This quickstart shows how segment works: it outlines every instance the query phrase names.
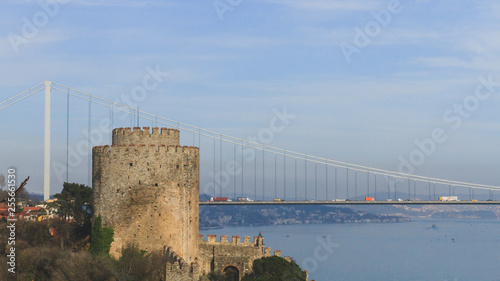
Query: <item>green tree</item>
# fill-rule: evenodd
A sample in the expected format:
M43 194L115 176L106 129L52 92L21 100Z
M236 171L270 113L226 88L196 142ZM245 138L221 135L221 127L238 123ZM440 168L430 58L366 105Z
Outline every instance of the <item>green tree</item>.
M58 200L48 205L49 207L53 207L57 208L59 215L63 218L67 219L73 217L75 221L78 225L82 225L86 222L90 222L92 214L92 189L86 185L75 183L69 183L65 182L63 185L63 190L59 193L58 193L53 196Z
M293 261L290 262L283 258L275 256L266 257L259 259L253 261L253 273L246 275L242 278L242 281L281 281L285 280L290 281L306 281L306 273L302 271L300 267Z
M91 239L91 244L90 251L93 255L98 256L104 255L105 256L109 255L110 247L113 240L113 236L114 232L111 227L102 227L102 219L100 215L95 218L94 223L92 228Z

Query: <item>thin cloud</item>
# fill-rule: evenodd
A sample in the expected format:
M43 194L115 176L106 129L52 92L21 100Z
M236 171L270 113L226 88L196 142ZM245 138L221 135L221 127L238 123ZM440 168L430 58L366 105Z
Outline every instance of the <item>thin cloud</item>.
M157 5L164 5L167 3L160 1L156 1L152 0L148 1L121 0L105 0L101 1L83 0L77 0L75 1L71 1L70 3L75 5L92 6L96 6L119 7L143 7Z
M419 65L424 67L447 68L460 68L477 70L486 71L498 71L498 65L500 62L497 58L492 58L476 57L468 60L454 56L437 56L435 57L417 57L409 60L408 62L414 64Z
M170 5L174 3L166 3L166 1L150 0L134 1L136 0L102 0L98 1L94 0L67 0L63 1L56 1L60 4L66 4L88 6L90 7L95 6L122 7L142 7L156 5L156 6L163 5L161 6ZM35 0L7 0L8 2L17 4L26 4L33 5L41 1Z
M278 38L274 38L262 36L244 36L236 34L222 34L224 35L213 36L209 36L195 37L188 40L193 44L203 44L207 46L223 48L247 48L266 47L277 46L285 44L288 41L284 41Z
M374 1L337 1L315 0L308 1L294 0L275 0L263 1L257 0L257 2L276 4L282 5L290 8L304 10L304 9L309 10L334 11L342 11L349 10L353 11L360 10L369 10L379 8L380 4Z

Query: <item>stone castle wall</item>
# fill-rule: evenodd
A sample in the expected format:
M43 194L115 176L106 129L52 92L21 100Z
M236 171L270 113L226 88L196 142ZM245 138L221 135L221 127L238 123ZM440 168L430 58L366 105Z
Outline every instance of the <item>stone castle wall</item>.
M232 236L232 241L229 241L228 236L224 235L220 235L220 241L217 241L216 235L207 235L207 239L203 241L203 236L199 235L199 251L200 261L199 265L203 273L214 272L222 273L226 267L231 266L237 268L241 279L245 274L249 274L252 270L253 261L260 258L271 256L271 249L268 247L264 247L263 237L255 235L253 241L250 240L250 236L245 236L242 242L239 236ZM273 254L281 257L281 251L277 250Z
M181 257L176 254L171 248L167 248L163 253L166 259L165 270L165 280L174 281L199 281L201 276L201 272L200 268L197 263L193 263L189 264Z
M102 215L103 225L114 227L114 239L110 252L113 256L120 256L123 246L134 244L141 249L149 251L162 250L163 246L170 247L188 263L197 261L199 244L198 237L199 195L199 148L179 146L179 130L154 128L151 134L148 127L142 128L121 128L113 130L113 145L93 147L93 180L95 215Z

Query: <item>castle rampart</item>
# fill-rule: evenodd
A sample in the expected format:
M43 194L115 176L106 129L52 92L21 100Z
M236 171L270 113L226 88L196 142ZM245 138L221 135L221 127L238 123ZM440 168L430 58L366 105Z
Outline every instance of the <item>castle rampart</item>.
M167 248L163 253L166 259L165 272L165 280L174 281L199 280L201 275L201 270L196 262L189 264L174 252L172 248Z
M154 128L151 134L148 127L141 128L121 128L113 130L113 145L93 147L93 180L95 215L102 215L103 225L113 227L115 235L110 252L113 256L120 256L122 247L133 244L146 251L162 250L163 246L171 247L175 252L189 263L197 261L198 257L199 175L199 149L194 147L179 146L179 130Z
M244 236L242 242L239 236L232 236L232 240L230 242L227 235L221 235L219 242L216 235L207 235L206 240L203 240L203 236L199 235L199 250L201 265L200 263L201 271L207 273L212 271L222 273L228 266L232 266L238 269L240 277L241 278L252 271L253 260L267 256L271 256L271 249L268 247L264 247L263 236L254 236L254 238L251 242L250 236ZM275 251L275 255L281 256L281 251Z

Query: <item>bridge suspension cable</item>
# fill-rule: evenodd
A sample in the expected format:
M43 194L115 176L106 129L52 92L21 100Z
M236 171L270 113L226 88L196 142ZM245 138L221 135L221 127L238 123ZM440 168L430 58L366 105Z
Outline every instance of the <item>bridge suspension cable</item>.
M35 94L44 90L43 86L42 88L43 82L35 86L15 95L1 102L0 103L0 110L2 110L13 105L14 104L27 98ZM41 87L41 88L33 92L32 91L39 87Z
M349 169L354 170L356 183L357 172L363 172L395 179L405 179L423 182L432 182L434 186L437 184L475 189L492 190L500 190L500 186L496 186L444 179L417 175L365 166L316 156L288 150L223 134L176 121L124 105L114 102L53 82L52 89L84 100L109 108L113 111L117 111L129 114L136 113L137 119L142 118L153 122L170 126L174 126L185 131L202 136L222 141L236 145L274 154L297 160L305 160L306 162L330 166L346 169L347 173L347 182L349 179ZM0 102L0 110L8 107L43 90L43 88L37 89L44 84L41 83L33 87L12 97ZM263 182L263 195L265 194L264 187L265 182ZM265 164L263 153L263 168ZM264 178L265 171L263 170L262 173ZM305 184L307 187L307 178ZM334 188L337 189L337 183ZM336 169L334 174L337 175ZM307 171L305 176L307 177Z
M80 91L55 83L54 84L59 86L107 103L117 106L116 110L129 114L128 110L142 114L142 118L152 121L152 117L166 121L159 123L167 125L174 125L188 132L197 133L210 138L217 138L222 141L239 145L241 144L246 147L271 153L278 155L285 155L284 150L280 148L238 138L201 128L162 117L123 105ZM360 165L339 161L287 150L286 157L301 159L306 158L308 162L321 164L343 168L363 172L381 175L389 175L393 178L398 178L402 179L409 178L418 181L431 181L442 185L451 184L456 186L483 189L500 189L500 186L494 186L436 178L409 174L405 173L381 169ZM103 106L109 107L109 105L93 101ZM57 90L61 90L54 87Z

